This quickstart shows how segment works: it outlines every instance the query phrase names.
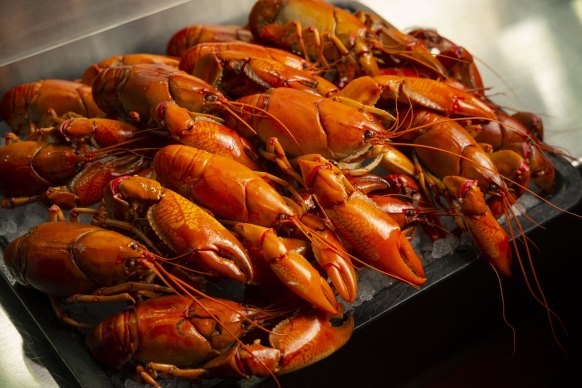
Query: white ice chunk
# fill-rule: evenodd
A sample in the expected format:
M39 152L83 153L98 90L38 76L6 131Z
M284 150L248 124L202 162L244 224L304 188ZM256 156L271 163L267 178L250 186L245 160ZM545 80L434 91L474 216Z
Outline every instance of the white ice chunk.
M448 255L452 254L459 243L459 239L454 236L449 234L442 238L434 241L432 248L431 256L434 258L441 258Z
M18 229L18 226L16 222L12 219L7 219L9 220L5 220L0 223L0 235L9 236L16 233Z
M371 268L364 268L359 271L358 290L357 297L353 304L354 308L364 302L372 299L378 292L394 283L394 279L385 274Z

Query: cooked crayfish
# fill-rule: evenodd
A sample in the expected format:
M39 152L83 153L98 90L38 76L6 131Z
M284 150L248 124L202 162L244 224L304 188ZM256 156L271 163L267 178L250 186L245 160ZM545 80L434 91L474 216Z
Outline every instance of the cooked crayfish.
M253 40L252 34L249 30L237 25L191 25L183 28L174 33L168 42L166 50L168 55L173 56L182 57L185 52L191 47L201 43L210 42L231 42L235 41L252 42Z
M182 65L188 53L183 58L180 68L206 81L217 88L230 98L238 98L246 95L265 91L270 88L281 87L289 87L307 91L327 97L338 94L339 90L334 84L321 77L304 70L295 68L275 60L259 57L245 51L226 51L204 54L195 60L191 60L187 67ZM199 48L195 45L194 49Z
M104 193L103 203L109 216L114 219L135 224L135 228L139 229L139 220L145 220L147 225L144 235L148 235L149 231L153 232L159 241L178 256L177 262L189 269L204 269L212 274L222 276L240 282L252 281L253 270L250 258L239 240L213 217L194 203L175 192L161 186L158 181L138 176L117 178L110 182Z
M409 141L413 149L425 168L418 166L419 170L428 170L430 174L423 173L421 183L429 182L432 187L438 187L438 183L431 180L433 175L438 179L442 179L448 176L457 176L476 181L481 191L494 194L490 200L501 204L504 210L516 200L514 193L509 190L504 179L499 173L493 161L475 140L460 124L436 113L427 110L417 109L408 115L406 120L402 121L403 130L401 139ZM508 265L511 261L511 248L502 242L507 240L507 234L503 228L498 228L495 235L481 235L477 233L471 234L475 240L483 238L484 242L476 242L480 246L486 244L490 245L492 250L499 249L494 253L488 250L484 252L485 258L495 265L495 269L508 276ZM435 194L427 190L427 196L433 198ZM453 191L453 195L458 197L458 191ZM492 242L496 236L498 243ZM436 196L445 194L437 192ZM507 263L501 265L503 261Z
M2 207L12 207L43 199L47 199L69 208L75 205L64 205L77 201L83 205L90 205L99 201L103 188L102 184L120 173L131 174L136 173L143 167L144 159L135 155L116 158L103 162L96 160L107 156L107 150L103 153L90 151L85 153L80 153L72 146L61 144L32 141L11 141L0 149L0 191L3 195ZM57 188L71 182L70 189L56 190L50 188ZM63 191L72 193L72 198L68 195L59 200Z
M243 54L250 58L256 58L274 61L298 70L306 70L314 66L312 64L301 57L284 50L246 42L211 42L198 44L192 47L182 55L179 65L180 70L191 73L200 59L205 56L211 54L220 54L226 52L237 52Z
M496 119L495 112L484 102L478 97L473 94L443 82L426 78L389 75L381 75L374 77L364 76L351 81L339 94L348 97L366 105L376 105L381 100L390 100L397 104L401 104L413 106L419 106L436 111L448 116L469 116L487 119Z
M219 118L210 115L229 108L231 104L220 92L201 79L169 66L150 64L140 64L132 66L120 66L104 69L96 78L93 85L93 94L96 102L108 115L133 120L141 125L161 126L170 130L172 136L181 140L187 138L188 144L207 149L211 152L229 155L249 166L257 166L250 155L252 146L240 138L236 132L215 121Z
M258 40L282 47L319 63L324 71L330 72L336 83L341 87L357 76L365 74L373 76L380 74L377 58L373 55L375 50L409 59L430 67L441 74L442 67L421 44L412 46L409 42L415 39L402 33L398 36L392 35L398 43L393 45L394 40L388 44L384 44L379 36L366 23L356 16L321 0L259 0L252 9L249 15L249 25L254 37ZM391 30L397 31L394 27L390 26ZM405 41L401 39L404 35Z
M138 53L140 54L131 54L112 56L88 67L82 75L81 82L91 86L95 78L103 69L116 66L140 64L141 63L162 64L175 67L179 66L180 59L177 57L152 54Z
M421 260L416 254L412 246L395 221L362 193L355 189L341 172L328 161L319 155L305 155L297 159L306 187L313 191L319 205L333 224L338 235L347 241L363 261L395 278L413 285L419 286L426 282Z
M301 214L292 203L281 195L267 182L269 176L251 170L231 159L186 146L170 145L157 152L154 158L154 167L157 177L162 184L178 192L208 209L221 219L267 227L294 226L304 230L309 230L325 239L325 243L317 242L313 245L323 245L314 249L317 259L325 270L340 294L345 300L353 302L356 292L356 275L350 260L342 249L342 245L331 231L308 214ZM278 274L285 283L296 282L302 272L305 277L300 284L288 284L296 293L328 311L337 310L337 300L328 298L331 292L328 284L312 270L311 265L299 258L295 261L291 256L288 261L281 260L278 264L287 267ZM244 234L247 239L252 238L266 254L268 260L288 257L274 237L271 242L262 240L271 232L267 229L261 229L261 239L256 239L249 234L257 229L239 226L239 233ZM305 267L300 271L295 270L299 260ZM278 249L280 256L269 257ZM315 285L317 292L312 291Z
M33 129L51 126L52 112L59 116L72 112L88 117L95 117L104 116L104 112L96 105L93 99L91 86L73 81L50 79L18 85L8 90L4 95L0 104L0 115L17 135L28 135Z
M242 119L253 128L253 132L249 131L247 125L243 125L239 120L229 119L226 123L247 137L258 136L262 142L268 144L274 137L287 154L295 156L313 153L321 154L325 157L342 162L356 162L369 154L384 156L383 160L392 165L391 158L400 159L400 153L385 141L390 135L382 125L357 108L334 99L316 95L300 90L282 87L271 89L267 92L242 97L238 101L243 103L237 116ZM259 113L267 111L268 115Z
M229 103L220 92L203 81L171 66L154 64L138 64L131 66L117 66L104 69L95 79L93 83L93 96L98 106L111 116L123 118L144 124L148 123L159 103L172 101L190 111L196 113L213 114Z
M154 379L158 374L189 379L203 379L217 376L239 378L275 376L297 370L312 364L331 354L343 346L351 336L354 326L351 313L332 323L334 317L314 309L301 310L287 318L282 320L269 330L268 346L262 345L259 339L249 346L243 343L243 335L272 318L268 312L225 299L209 298L190 299L179 296L164 296L143 301L126 310L103 321L90 334L87 341L90 351L100 363L111 368L122 369L137 363L136 370L140 379L153 386L160 386Z
M168 288L153 283L155 276L154 255L138 242L117 232L76 222L49 222L34 227L27 233L14 240L4 249L4 261L9 271L18 283L32 287L47 294L51 299L54 310L58 317L68 324L77 327L92 327L93 325L77 321L65 314L61 307L62 303L83 303L122 301L134 303L138 290L154 292L171 292Z
M319 0L287 0L283 1L273 0L259 0L253 7L249 15L249 26L255 39L273 45L285 48L312 61L317 62L326 72L335 72L331 64L337 61L336 68L342 72L338 75L333 77L341 82L350 81L358 72L376 76L380 70L369 46L370 38L375 37L371 31L352 14ZM341 63L342 58L350 64Z

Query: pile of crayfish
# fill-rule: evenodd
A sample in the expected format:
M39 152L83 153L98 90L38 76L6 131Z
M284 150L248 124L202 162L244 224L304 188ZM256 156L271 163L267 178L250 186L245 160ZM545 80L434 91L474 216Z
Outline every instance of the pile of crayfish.
M500 224L498 219L515 217L514 203L526 192L551 193L556 178L540 117L530 112L509 113L491 100L470 52L431 30L419 29L404 33L371 13L350 13L320 0L258 0L244 26L194 25L178 30L168 42L167 55L127 54L108 58L89 67L77 80L41 80L11 88L1 99L0 114L12 130L0 152L0 186L3 207L10 208L40 201L49 208L47 221L12 241L4 251L5 264L16 281L47 293L60 320L85 332L90 353L104 366L118 369L131 368L141 380L156 387L158 377L168 375L197 380L217 377L273 376L297 370L332 354L348 341L355 325L348 307L357 299L359 271L366 266L419 289L426 281L423 262L410 243L417 230L435 240L451 236L470 235L485 260L499 273L510 277L515 254L512 223ZM65 309L66 304L126 301L128 308L100 322L86 322ZM243 297L212 295L210 285L221 281L244 288Z

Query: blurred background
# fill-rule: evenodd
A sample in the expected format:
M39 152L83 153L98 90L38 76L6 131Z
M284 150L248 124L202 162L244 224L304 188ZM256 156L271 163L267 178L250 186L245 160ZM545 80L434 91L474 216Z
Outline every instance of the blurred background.
M581 115L582 93L581 61L582 55L582 0L456 0L442 1L414 0L404 1L366 0L362 2L400 29L406 31L416 27L436 29L439 33L469 50L476 59L486 86L490 88L489 92L500 105L522 110L535 112L543 116L547 135L546 143L568 150L576 158L582 158L582 119Z

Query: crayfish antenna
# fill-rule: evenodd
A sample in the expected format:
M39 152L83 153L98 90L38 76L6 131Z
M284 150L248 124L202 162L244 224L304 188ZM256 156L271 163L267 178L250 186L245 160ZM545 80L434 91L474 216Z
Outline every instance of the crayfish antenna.
M197 296L198 296L210 299L236 313L236 311L216 298L215 298L196 288L184 280L168 272L159 262L167 260L165 258L152 254L148 261L146 259L146 264L158 277L166 286L182 297L191 299L195 301L203 308L205 307L197 301ZM271 332L256 322L248 318L246 318L250 325L265 331L270 334ZM214 319L216 317L210 312L208 312ZM270 314L265 314L263 315L267 316Z
M257 133L255 129L241 117L240 116L239 114L235 112L236 111L227 105L225 103L223 106L225 110L231 114L234 117L248 129L252 134L256 135ZM235 103L231 102L229 102L233 104ZM241 104L243 103L239 103L237 104Z
M542 306L546 311L551 332L558 346L564 353L568 353L565 347L560 340L554 323L554 319L557 321L563 333L567 336L568 332L560 316L550 307L536 272L527 240L524 237L524 247L527 259L527 269L517 246L517 239L513 238L514 251L527 288L536 302ZM516 226L520 235L525 236L524 230L513 209L506 207L506 211L505 216L507 220L507 224L511 235L515 237L515 232L509 217L515 220ZM531 281L528 275L528 269L531 274Z
M257 111L274 120L278 123L293 141L300 151L302 150L301 145L293 134L285 125L280 119L266 110L262 108L238 101L229 101L228 104L240 108L242 113L244 108ZM253 134L257 133L254 128L241 117L232 109L225 106L225 108L245 126L250 129ZM303 153L303 151L300 152Z
M506 308L502 282L501 277L494 265L490 263L490 265L497 278L499 287L501 303L502 317L504 323L508 326L512 333L512 353L511 357L515 356L516 350L516 338L517 336L515 328L508 320L506 314Z

